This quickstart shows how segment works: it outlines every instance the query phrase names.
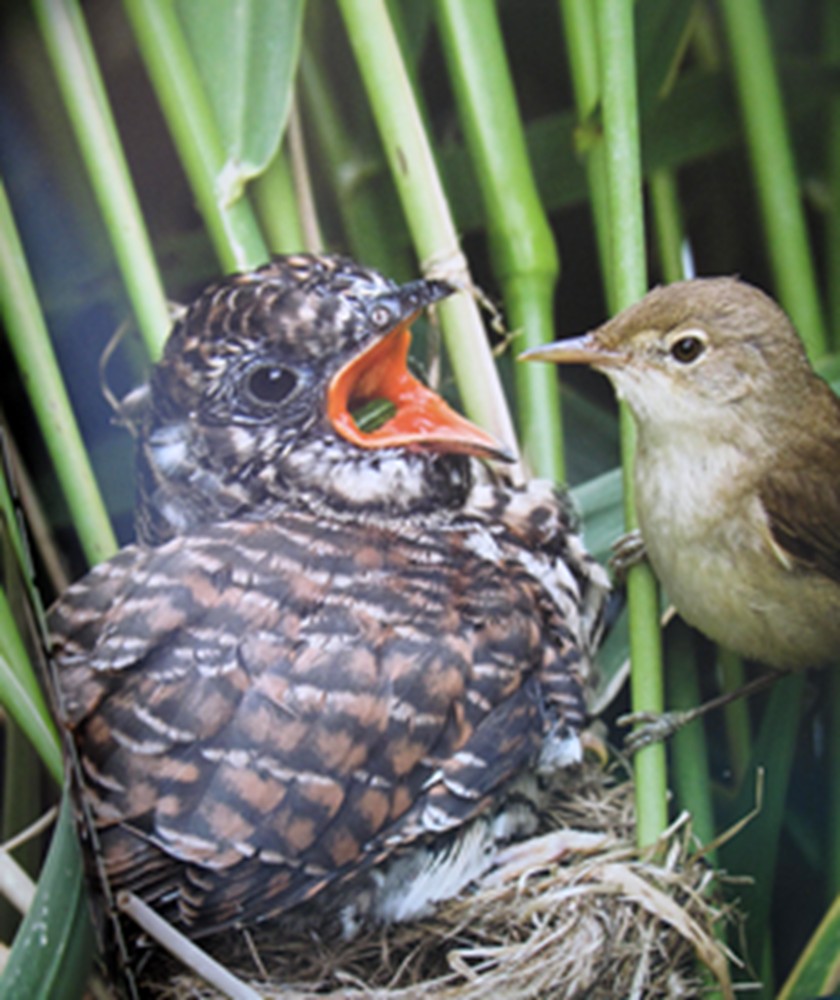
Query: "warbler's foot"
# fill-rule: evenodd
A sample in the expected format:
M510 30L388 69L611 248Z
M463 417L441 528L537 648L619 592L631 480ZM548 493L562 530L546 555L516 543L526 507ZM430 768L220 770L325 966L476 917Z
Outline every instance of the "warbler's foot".
M735 690L723 693L712 699L692 708L661 713L649 712L629 713L618 718L617 723L622 726L639 726L625 738L624 747L627 752L632 754L646 746L667 739L688 723L708 713L743 697L751 695L772 685L786 675L789 671L774 670L757 677Z
M648 712L629 713L618 718L617 724L623 727L633 726L637 727L624 738L624 750L631 755L645 747L669 738L700 714L695 710L676 710L662 713Z
M609 565L617 581L623 580L631 568L646 559L646 548L640 531L636 529L623 535L612 545Z

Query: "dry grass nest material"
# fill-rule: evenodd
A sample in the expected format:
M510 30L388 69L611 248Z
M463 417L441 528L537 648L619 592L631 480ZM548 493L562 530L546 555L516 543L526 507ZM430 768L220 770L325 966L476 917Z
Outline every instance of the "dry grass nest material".
M296 938L267 924L245 936L232 934L214 957L263 998L375 998L379 1000L485 1000L492 998L533 998L698 997L712 989L731 998L729 967L732 957L715 937L722 922L732 919L732 911L720 902L720 878L698 852L686 816L677 821L650 851L640 853L634 844L633 784L620 769L606 770L593 762L585 765L557 793L542 834L505 850L495 867L471 893L441 906L433 918L373 931L349 942L323 941L309 932ZM219 996L194 976L173 965L152 961L141 978L142 994L171 1000Z

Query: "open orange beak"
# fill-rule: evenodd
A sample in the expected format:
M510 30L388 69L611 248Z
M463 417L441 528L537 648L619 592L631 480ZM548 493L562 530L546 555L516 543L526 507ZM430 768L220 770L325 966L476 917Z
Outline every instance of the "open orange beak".
M409 326L419 313L415 312L383 337L344 366L333 378L328 390L327 413L334 428L345 439L362 448L375 449L391 447L418 448L511 461L513 456L494 437L455 412L440 396L422 384L407 369L407 359L411 338ZM384 399L391 403L396 412L384 424L369 432L360 431L350 412L375 399Z

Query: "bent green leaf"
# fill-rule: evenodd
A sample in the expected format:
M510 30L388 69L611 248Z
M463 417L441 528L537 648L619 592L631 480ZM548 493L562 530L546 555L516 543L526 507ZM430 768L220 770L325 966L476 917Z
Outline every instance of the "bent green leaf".
M16 936L7 964L0 980L0 995L9 1000L75 1000L83 995L94 952L94 936L89 910L80 847L76 836L69 797L65 794L54 835L33 902Z
M227 169L243 182L261 174L275 156L287 123L292 101L294 80L299 56L304 8L303 0L235 0L222 4L207 4L205 0L179 0L177 10L199 74L215 116L227 157Z

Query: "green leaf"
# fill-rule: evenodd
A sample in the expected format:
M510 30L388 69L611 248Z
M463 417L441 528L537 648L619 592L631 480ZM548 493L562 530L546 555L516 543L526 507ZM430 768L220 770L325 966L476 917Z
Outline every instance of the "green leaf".
M601 562L606 562L610 555L612 545L619 539L624 532L623 501L623 489L621 469L614 469L575 487L570 491L580 511L583 520L585 541L590 552Z
M604 565L610 557L612 546L624 532L623 489L621 469L617 468L574 487L570 492L582 516L584 535L588 550ZM608 633L597 654L598 674L593 699L594 704L601 708L615 690L616 683L624 669L629 653L628 617L626 607L611 625Z
M61 782L63 771L59 739L33 665L33 659L45 646L45 637L39 634L41 610L39 597L33 586L24 538L19 530L13 500L3 468L0 475L0 589L0 703L12 716L38 753L55 779ZM31 623L29 648L20 629L23 622Z
M816 362L815 367L818 373L831 385L835 392L840 393L840 354L836 353L822 355Z
M20 674L19 670L7 656L4 651L0 649L0 702L15 720L39 754L52 775L59 781L62 772L61 755L57 735L45 703L29 673L31 683L27 684L27 677ZM4 646L15 638L4 633L1 637ZM6 628L7 622L1 627Z
M401 49L412 74L416 71L427 45L429 33L432 26L433 7L425 0L387 0L388 12L399 39Z
M821 996L835 995L840 987L840 897L838 895L801 954L795 967L778 995L777 1000L793 1000Z
M755 805L755 773L761 767L765 774L764 795L760 810L744 833L734 837L719 849L724 868L752 880L739 887L740 905L750 918L746 926L746 936L750 959L756 968L762 968L762 952L770 947L769 919L774 900L774 891L782 830L786 814L786 805L800 719L805 677L801 671L779 679L770 692L757 738L753 741L751 763L736 795L728 804L722 828L741 820Z
M6 967L0 980L0 994L7 1000L75 1000L83 995L94 952L94 937L88 904L81 853L75 830L69 796L65 794L50 848L33 902L17 933Z
M303 0L227 0L223 3L209 3L205 0L178 0L177 9L193 57L214 113L228 160L228 168L241 183L261 174L275 156L287 122L293 94L293 84L299 56L304 8Z
M663 91L667 89L686 45L691 18L695 5L695 0L644 0L636 5L637 47L637 63L640 112L642 116L661 98Z
M366 402L357 409L352 411L351 415L359 430L365 433L371 433L383 425L396 414L396 408L390 400L378 398Z

